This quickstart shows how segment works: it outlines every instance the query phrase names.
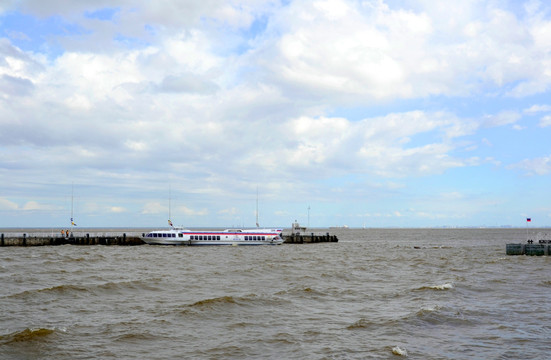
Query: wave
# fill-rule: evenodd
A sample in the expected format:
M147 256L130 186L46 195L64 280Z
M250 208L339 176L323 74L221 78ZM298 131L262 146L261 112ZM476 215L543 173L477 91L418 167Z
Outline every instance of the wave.
M218 305L223 304L236 304L236 300L231 296L224 296L220 297L201 300L196 302L189 306L194 307L209 307Z
M311 296L323 296L328 295L324 293L311 288L312 287L296 287L287 290L283 290L276 293L276 295L295 295L302 296L306 295Z
M268 296L259 296L255 294L249 294L242 296L230 296L228 295L217 297L202 299L190 304L186 305L178 310L179 313L184 314L191 314L206 311L229 311L231 307L238 307L243 310L249 308L253 311L258 308L273 307L278 307L289 301L278 297Z
M351 325L349 325L346 329L350 330L357 329L363 329L368 328L371 326L376 325L378 325L373 322L368 320L369 319L362 318L361 319L357 321Z
M428 305L430 306L425 306L420 309L417 313L417 315L421 315L425 314L439 311L441 308L441 306L437 305Z
M419 288L415 289L415 291L437 290L449 290L454 288L454 287L453 283L444 283L444 284L428 286L423 286Z
M75 293L88 291L85 287L81 286L71 285L59 285L57 286L45 288L29 290L26 290L22 292L9 295L5 296L8 298L20 298L33 297L39 294L51 294L49 293L58 294L63 294L69 292Z
M391 351L393 353L391 354L407 357L408 355L406 349L403 349L398 346L394 346Z
M36 341L40 341L47 338L51 335L57 332L66 332L66 328L53 327L55 328L27 328L23 330L8 334L4 335L0 335L0 345L3 345L12 343L23 342Z
M362 317L357 321L347 326L346 330L376 330L384 328L391 329L409 329L406 331L411 331L411 327L417 328L418 326L424 327L428 325L440 325L442 324L464 326L469 325L475 325L477 316L468 312L460 311L456 309L443 307L438 305L428 305L423 307L416 311L396 316L390 313L383 317L382 316L371 318Z
M88 296L91 294L97 294L101 296L105 293L121 292L127 290L141 290L159 291L158 287L151 285L161 280L157 279L146 279L144 280L139 280L116 282L110 282L99 284L78 285L66 284L43 288L28 290L4 296L7 298L22 298L33 297L44 294L49 295L77 295Z

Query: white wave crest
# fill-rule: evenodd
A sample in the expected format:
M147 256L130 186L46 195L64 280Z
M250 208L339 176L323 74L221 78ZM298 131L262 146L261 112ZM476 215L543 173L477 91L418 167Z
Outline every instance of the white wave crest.
M408 355L406 350L399 347L400 346L396 346L392 348L392 353L396 355L407 357Z
M454 288L453 284L451 283L447 283L440 285L430 286L431 289L440 290L446 290Z
M438 311L441 307L437 305L426 305L428 306L423 306L421 309L422 312L433 312Z

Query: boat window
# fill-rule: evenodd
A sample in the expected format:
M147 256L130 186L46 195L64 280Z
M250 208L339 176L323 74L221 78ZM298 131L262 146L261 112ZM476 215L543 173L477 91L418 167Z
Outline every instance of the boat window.
M212 236L210 234L208 237L208 240L212 240Z
M220 236L218 236L220 235L216 236L217 240L220 240Z
M247 236L246 235L244 240L249 240L249 237Z
M263 237L262 235L262 240L266 240L264 235Z
M154 232L153 237L157 237L157 234L155 233Z
M253 240L257 240L257 236L253 236Z
M184 234L180 233L177 235L181 238L184 236L182 235Z

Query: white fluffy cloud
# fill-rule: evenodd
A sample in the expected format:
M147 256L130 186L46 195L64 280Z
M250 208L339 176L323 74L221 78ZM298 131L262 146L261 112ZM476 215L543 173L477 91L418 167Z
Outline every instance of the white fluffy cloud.
M57 183L59 176L92 186L116 186L148 192L139 205L114 202L96 207L118 213L166 214L166 207L154 199L154 190L177 178L180 187L194 193L218 196L228 193L249 193L260 181L275 197L310 187L323 194L323 190L307 181L336 178L336 174L402 179L445 174L447 170L477 165L493 156L476 153L478 141L471 138L478 132L506 126L524 130L523 116L541 115L540 128L549 127L549 104L509 108L494 108L463 115L453 109L490 98L518 98L546 92L551 82L551 23L542 4L531 2L515 9L501 3L472 1L437 3L431 1L361 2L340 0L231 2L214 0L202 2L91 2L39 1L5 2L0 11L20 11L44 19L55 14L77 30L69 34L50 34L44 43L32 50L21 50L16 41L29 41L33 34L11 32L13 37L0 39L0 175L20 180L33 176L43 183ZM189 217L225 213L197 203L178 209ZM544 156L518 167L531 167L536 174L547 174ZM101 19L93 13L104 8L111 9L111 19ZM14 209L11 200L5 197L1 207ZM438 101L443 98L457 101L451 107ZM40 208L39 204L27 203L29 208ZM497 139L484 137L494 145Z

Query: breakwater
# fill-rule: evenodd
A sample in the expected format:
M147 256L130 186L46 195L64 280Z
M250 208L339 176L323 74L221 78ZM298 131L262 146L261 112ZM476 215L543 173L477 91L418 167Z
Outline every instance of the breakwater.
M517 255L540 256L551 256L551 244L543 243L536 243L538 244L530 243L525 244L519 243L511 243L506 245L506 255Z
M112 233L107 234L89 233L52 234L34 233L24 233L20 234L6 233L0 234L0 246L45 246L70 245L114 245L127 246L146 245L141 238L142 234ZM322 243L327 242L338 242L337 235L309 233L311 234L283 234L284 242L286 244Z
M0 246L41 246L72 245L122 245L126 246L137 245L143 245L144 243L139 236L133 235L127 235L126 233L114 234L93 234L88 233L84 234L55 235L35 234L31 233L15 234L6 234L2 233L0 236Z
M309 234L283 234L284 243L294 244L313 243L336 242L338 242L338 239L336 235L330 235L329 233L323 234L317 234L311 233Z

